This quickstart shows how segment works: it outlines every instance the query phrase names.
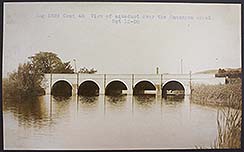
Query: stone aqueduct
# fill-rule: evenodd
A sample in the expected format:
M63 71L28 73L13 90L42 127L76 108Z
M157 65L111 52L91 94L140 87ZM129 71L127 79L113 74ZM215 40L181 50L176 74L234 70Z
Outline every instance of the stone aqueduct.
M87 85L95 86L98 90L97 94L106 94L109 88L120 87L124 94L132 95L134 93L140 91L140 90L144 92L148 90L150 93L150 90L152 94L161 95L163 91L166 86L170 86L177 89L177 86L184 90L184 95L189 95L191 92L191 86L196 83L203 84L214 84L225 83L225 78L216 78L213 76L208 76L184 74L87 74L76 73L72 74L45 74L45 78L43 82L43 85L45 89L46 94L52 94L53 89L55 85L61 82L70 85L71 94L74 95L78 94L82 86Z

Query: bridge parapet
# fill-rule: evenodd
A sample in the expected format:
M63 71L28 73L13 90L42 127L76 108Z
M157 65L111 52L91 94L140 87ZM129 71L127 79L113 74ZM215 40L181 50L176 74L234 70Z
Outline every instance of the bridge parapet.
M139 82L143 80L147 80L151 82L155 85L161 84L161 75L159 74L135 74L134 77L134 85L135 85Z

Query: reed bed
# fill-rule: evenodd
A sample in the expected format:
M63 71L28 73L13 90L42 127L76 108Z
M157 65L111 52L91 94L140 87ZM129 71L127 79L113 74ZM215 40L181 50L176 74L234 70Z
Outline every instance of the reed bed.
M219 85L193 85L193 87L191 97L191 102L198 104L212 106L219 106L230 107L236 109L241 108L242 98L241 84L239 81L239 83Z
M193 87L193 89L191 97L191 102L198 104L217 107L218 108L217 117L217 125L218 135L215 140L212 148L241 148L241 139L242 117L242 98L241 83L240 82L236 83L223 85L198 85Z
M235 109L228 107L226 108L222 108L222 109L218 111L217 121L218 131L218 135L214 143L214 148L241 148L241 132L242 118L241 113L242 111L238 109Z

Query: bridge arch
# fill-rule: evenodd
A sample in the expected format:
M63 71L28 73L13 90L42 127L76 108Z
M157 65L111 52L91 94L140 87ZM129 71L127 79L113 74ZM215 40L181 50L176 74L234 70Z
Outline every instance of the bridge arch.
M53 82L55 83L52 84L51 91L51 95L58 96L71 96L72 94L72 84L67 80L63 79L59 79Z
M137 81L134 86L133 91L133 95L137 95L148 94L144 91L155 91L150 93L151 94L155 94L156 92L156 86L154 82L150 80L146 79L142 79L142 80Z
M124 93L123 90L128 90L128 86L127 85L123 80L117 79L112 79L114 80L110 80L107 84L105 88L105 95L117 95L126 94L128 93Z
M186 87L185 87L184 83L183 83L180 81L175 79L171 79L166 81L162 84L162 96L165 97L168 95L177 95L185 97L184 96L186 91Z
M81 83L80 82L77 90L77 94L79 95L86 96L97 96L99 95L100 85L95 81L91 79L87 79L83 80Z

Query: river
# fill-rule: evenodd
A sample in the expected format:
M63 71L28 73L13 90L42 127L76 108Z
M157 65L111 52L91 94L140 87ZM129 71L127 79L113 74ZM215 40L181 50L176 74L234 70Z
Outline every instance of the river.
M188 96L181 100L175 99L164 99L159 96L138 96L126 95L117 97L113 97L101 95L93 97L72 96L68 98L59 98L47 95L36 98L21 100L3 100L4 140L4 149L10 150L17 149L111 149L179 149L193 149L197 146L199 147L210 148L213 144L217 136L217 109L210 107L203 106L191 103Z

